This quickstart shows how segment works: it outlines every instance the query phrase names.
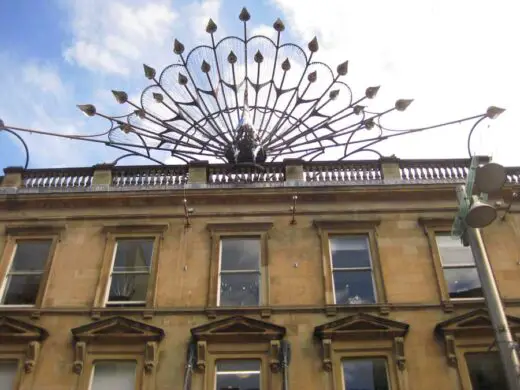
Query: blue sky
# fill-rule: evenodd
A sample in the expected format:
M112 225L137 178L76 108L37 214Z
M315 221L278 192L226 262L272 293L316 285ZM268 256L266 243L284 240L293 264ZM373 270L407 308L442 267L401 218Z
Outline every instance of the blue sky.
M514 17L519 10L515 2L506 0L487 1L409 0L370 0L361 2L350 0L204 0L200 1L178 0L74 0L0 0L0 117L8 125L69 134L90 134L104 130L102 122L84 117L74 106L79 103L93 103L104 111L116 113L121 109L113 100L110 89L121 89L135 95L148 84L142 74L142 64L147 63L159 69L177 60L171 51L173 38L179 38L188 48L209 41L203 27L210 16L219 24L219 35L235 33L241 27L236 17L243 5L252 13L251 29L266 33L275 19L281 16L288 28L284 40L303 44L316 35L320 41L320 60L334 64L350 59L349 81L354 90L363 91L367 86L381 84L381 105L403 97L416 99L410 110L392 123L398 128L435 123L484 112L489 105L505 106L509 111L476 136L478 153L492 154L496 161L509 165L520 165L518 157L520 104L516 96L520 87L520 57L516 52L520 28ZM118 154L103 146L25 135L31 149L31 167L80 166L110 161ZM402 158L466 157L465 128L455 128L392 142L379 148L384 154L394 154ZM0 132L0 167L20 165L24 162L20 146L9 134Z

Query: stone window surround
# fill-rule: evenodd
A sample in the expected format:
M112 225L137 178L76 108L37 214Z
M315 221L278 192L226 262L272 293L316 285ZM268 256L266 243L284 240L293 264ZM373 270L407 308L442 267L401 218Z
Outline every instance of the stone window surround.
M0 318L0 326L2 329L0 340L0 360L18 361L18 368L15 379L15 390L29 388L29 384L31 380L30 376L34 372L39 356L42 342L49 336L46 330L26 322L13 318L4 316Z
M2 310L13 308L28 307L34 309L38 309L42 308L44 300L48 287L53 263L56 256L58 242L62 240L62 235L65 229L65 225L31 225L29 226L8 226L5 232L6 240L2 256L0 259L0 293L5 287L6 277L14 257L18 241L28 240L51 240L51 244L43 273L41 278L36 300L35 305L6 305L0 304ZM35 318L39 317L39 311L34 311L31 315Z
M79 376L78 385L78 390L89 390L91 378L96 361L129 361L136 362L136 389L153 389L155 385L156 368L158 361L158 344L164 337L164 331L159 328L123 317L116 316L97 321L75 328L71 330L74 343L74 360L72 366L73 372Z
M349 358L384 358L387 364L388 374L388 381L392 390L409 390L408 384L404 340L409 328L407 324L368 314L359 313L315 327L314 336L320 340L322 349L322 365L324 370L328 375L329 388L335 390L344 390L342 360Z
M452 312L454 309L454 302L484 302L484 297L474 298L450 298L447 284L444 275L440 253L436 241L436 235L450 233L453 222L453 218L428 218L422 217L417 220L423 229L424 233L427 237L434 268L436 279L442 307L445 312Z
M146 303L144 307L133 308L148 313L147 318L151 317L150 313L156 305L156 289L158 273L158 266L160 254L161 244L164 238L164 234L170 225L164 224L151 224L149 225L126 225L104 226L102 231L106 239L102 262L94 300L92 306L92 318L96 319L100 319L100 312L95 309L106 307L106 297L108 292L113 262L115 255L116 244L118 239L139 239L150 238L154 240L152 252L151 267L147 292ZM111 310L117 311L119 307L110 307Z
M435 335L444 342L444 348L448 365L457 372L452 376L455 377L461 390L472 390L471 382L469 372L465 358L465 353L486 352L496 352L497 350L493 329L486 309L478 309L459 315L437 324L434 331ZM513 337L516 341L520 340L520 318L515 316L507 315L508 323Z
M343 305L336 305L334 296L333 279L332 263L329 237L333 235L367 235L372 265L372 275L375 288L375 293L376 303L367 305L355 305L360 307L367 306L379 306L380 314L389 314L389 309L381 267L379 252L377 242L377 227L381 221L380 219L366 219L362 220L314 220L314 224L320 239L321 247L325 301L327 315L336 315L337 311L337 307Z
M210 233L211 239L210 264L210 272L207 301L207 313L209 318L216 318L215 309L220 308L217 305L219 289L220 244L222 238L231 237L260 237L260 303L259 307L262 312L262 317L269 317L270 312L266 307L270 305L268 261L268 232L273 226L273 222L245 222L215 223L207 224L207 228ZM234 307L223 307L221 308L227 310L238 309Z
M280 372L281 368L280 356L281 342L286 332L285 328L271 323L243 316L232 316L202 325L191 329L192 339L196 346L196 365L197 372L203 374L203 389L211 390L215 388L216 372L216 364L218 360L259 360L261 364L261 371L260 378L262 390L281 388L283 379Z

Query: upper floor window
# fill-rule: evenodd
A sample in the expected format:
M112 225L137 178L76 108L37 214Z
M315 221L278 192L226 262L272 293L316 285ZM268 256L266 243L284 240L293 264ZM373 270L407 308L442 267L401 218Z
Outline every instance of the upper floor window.
M134 361L98 361L94 363L92 382L90 390L132 390L136 389L136 371L137 363Z
M19 363L15 360L0 360L0 384L7 389L15 389L16 379Z
M339 236L330 236L330 248L332 265L334 296L336 304L359 304L374 303L376 300L368 236L364 235L341 235Z
M220 240L220 256L219 283L220 287L218 301L218 306L256 306L260 304L261 274L260 260L261 250L261 241L260 237L227 237Z
M342 360L344 390L390 390L389 384L386 360L385 358L351 358Z
M449 234L441 234L437 233L435 237L440 257L442 268L450 299L465 298L475 298L482 297L482 290L474 259L470 248L463 246L460 240L452 238Z
M151 269L154 238L133 238L131 239L118 239L115 246L114 257L110 278L110 287L108 291L107 305L128 305L145 306L146 302Z
M53 239L42 239L40 240L18 240L15 246L14 253L3 283L1 303L5 305L35 305L42 290L42 281L50 255Z
M260 390L261 374L261 360L219 360L216 364L216 385L215 390L227 389L238 390Z
M467 353L465 357L473 390L504 389L508 388L498 352L483 352L481 353Z

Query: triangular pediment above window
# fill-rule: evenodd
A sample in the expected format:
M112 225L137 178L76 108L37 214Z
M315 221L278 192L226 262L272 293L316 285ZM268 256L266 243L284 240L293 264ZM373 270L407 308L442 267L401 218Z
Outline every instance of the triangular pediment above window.
M27 343L33 341L43 341L48 335L47 331L42 328L36 326L26 322L9 317L1 316L0 319L0 343Z
M73 336L76 341L81 341L101 343L115 343L159 341L164 337L164 331L159 328L140 322L127 318L118 316L105 319L75 328L71 330Z
M285 334L285 328L271 323L242 316L233 316L196 327L191 329L192 336L198 341L204 340L216 342L245 341L261 341L278 340L282 339Z
M435 333L443 336L447 334L450 334L461 337L468 336L470 337L492 335L493 333L493 329L490 317L486 309L479 309L451 318L436 325ZM508 315L507 317L509 326L513 333L520 331L520 318Z
M375 337L379 339L383 338L392 339L396 337L404 337L408 330L409 325L401 322L395 321L380 317L362 313L359 313L354 315L330 322L316 327L314 332L315 336L321 339L341 340L364 339L371 339Z

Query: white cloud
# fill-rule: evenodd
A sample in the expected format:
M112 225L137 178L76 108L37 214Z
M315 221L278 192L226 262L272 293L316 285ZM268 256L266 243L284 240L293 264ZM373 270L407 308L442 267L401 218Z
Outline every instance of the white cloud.
M349 58L350 71L345 79L359 95L367 86L381 84L382 88L374 104L380 108L391 106L396 98L414 97L415 101L406 113L394 115L389 124L396 128L404 128L436 123L484 112L489 105L505 106L508 111L497 120L490 123L490 130L483 126L474 141L481 139L479 153L494 153L496 159L508 164L518 164L516 146L520 141L520 134L514 130L520 119L520 105L515 93L520 89L520 79L517 75L520 64L520 58L514 50L520 27L515 18L519 10L518 4L507 0L498 0L492 3L482 0L470 1L428 0L362 1L326 0L319 7L315 0L272 0L285 14L287 29L292 38L285 35L285 40L300 39L305 43L317 34L321 47L317 57L333 65ZM465 138L467 133L464 129L455 127L390 142L379 149L388 154L396 153L400 157L432 158L466 156Z
M29 87L35 87L39 89L43 92L52 94L57 98L63 97L65 92L65 88L59 75L57 70L47 65L40 65L36 63L29 63L22 67L22 73L23 81L28 84Z

